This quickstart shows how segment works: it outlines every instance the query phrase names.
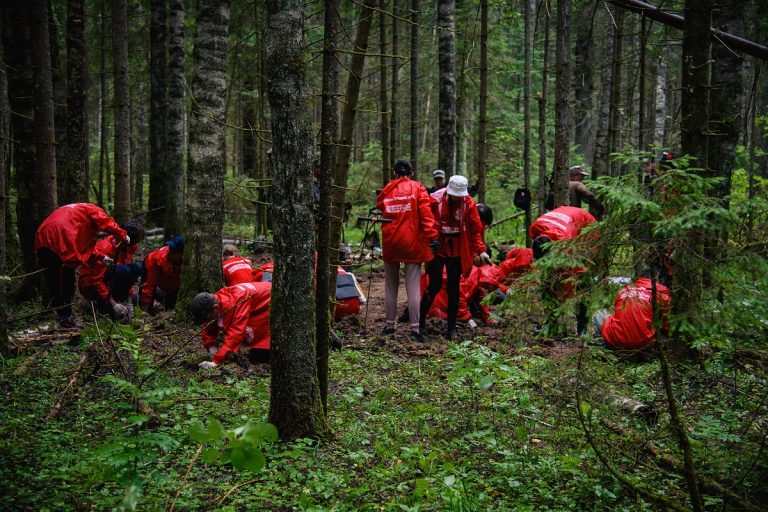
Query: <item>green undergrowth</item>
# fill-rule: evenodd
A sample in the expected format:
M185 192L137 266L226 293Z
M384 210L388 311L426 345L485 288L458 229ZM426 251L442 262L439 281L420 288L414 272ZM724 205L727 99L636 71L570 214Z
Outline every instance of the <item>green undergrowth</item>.
M657 362L625 360L592 345L581 352L576 339L555 347L528 346L507 357L470 341L453 345L444 353L417 360L377 350L349 350L331 355L330 420L333 437L318 444L309 438L284 444L261 439L265 465L237 470L211 454L205 424L215 439L223 438L225 430L266 421L269 403L269 376L246 375L231 364L213 372L198 372L199 353L188 353L154 374L147 370L154 361L137 336L117 346L120 351L136 350L128 373L136 376L133 384L124 380L106 356L102 367L83 371L86 377L55 419L45 421L87 344L98 338L88 332L79 345L51 345L20 375L19 368L30 352L2 362L0 424L0 510L167 510L175 503L175 510L442 510L465 511L504 510L653 510L652 506L611 476L598 460L578 420L576 390L581 391L581 408L599 451L638 487L686 504L685 482L681 474L646 452L649 442L680 459L672 437ZM700 470L756 503L766 503L766 459L759 451L765 431L766 382L761 361L765 354L754 352L746 356L712 354L702 365L680 366L675 377ZM658 415L656 423L622 412L616 397L629 397L651 405ZM722 497L705 490L707 506L723 510Z

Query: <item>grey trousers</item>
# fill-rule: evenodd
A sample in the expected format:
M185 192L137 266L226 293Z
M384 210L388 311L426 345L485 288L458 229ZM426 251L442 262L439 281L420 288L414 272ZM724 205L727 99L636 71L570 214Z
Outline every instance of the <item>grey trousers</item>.
M420 285L421 263L404 263L405 271L405 285L408 302L409 320L412 331L419 331L419 313L421 294ZM384 262L385 278L385 303L386 321L388 327L394 327L397 315L397 302L398 296L400 263L390 263Z

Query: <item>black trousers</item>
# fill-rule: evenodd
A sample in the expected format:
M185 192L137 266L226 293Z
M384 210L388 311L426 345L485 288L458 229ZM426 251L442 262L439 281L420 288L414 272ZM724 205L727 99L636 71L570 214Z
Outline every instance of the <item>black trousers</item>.
M428 285L421 299L420 314L420 320L422 331L425 324L426 316L436 296L441 291L443 280L443 269L447 267L447 290L448 300L447 323L448 330L454 330L456 326L459 299L461 270L461 261L460 257L443 257L437 256L429 263L427 268L428 280Z
M47 288L49 300L49 307L53 307L60 318L72 316L72 299L75 289L75 269L65 267L58 255L49 249L44 247L39 249L37 254Z

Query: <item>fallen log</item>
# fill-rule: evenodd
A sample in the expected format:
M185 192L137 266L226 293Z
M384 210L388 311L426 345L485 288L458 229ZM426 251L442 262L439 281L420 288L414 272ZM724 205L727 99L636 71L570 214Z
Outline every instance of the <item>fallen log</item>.
M85 366L90 356L90 351L91 347L90 344L80 358L75 368L72 372L69 380L64 390L61 394L58 400L44 420L47 422L56 417L60 412L66 400L70 390L74 387L81 371Z

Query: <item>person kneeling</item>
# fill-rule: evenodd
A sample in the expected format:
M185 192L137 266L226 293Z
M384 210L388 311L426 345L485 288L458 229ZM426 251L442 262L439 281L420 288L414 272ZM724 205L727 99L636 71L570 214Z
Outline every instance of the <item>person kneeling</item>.
M653 292L651 279L643 277L623 287L615 298L614 315L609 315L606 310L598 310L593 317L593 323L597 335L602 336L609 348L624 350L640 350L645 348L653 342L656 334L653 323ZM662 284L656 282L656 306L660 311L659 317L662 323L662 332L666 332L668 328L668 315L671 305L671 296L668 288Z
M244 342L252 349L252 355L258 360L265 360L270 348L270 334L269 313L271 294L271 282L244 283L224 288L213 294L203 292L196 295L189 308L196 325L206 324L201 333L203 345L213 357L211 361L204 361L199 364L200 368L208 369L216 367L224 362L230 353L236 353ZM221 330L224 334L224 341L219 348L217 336Z

